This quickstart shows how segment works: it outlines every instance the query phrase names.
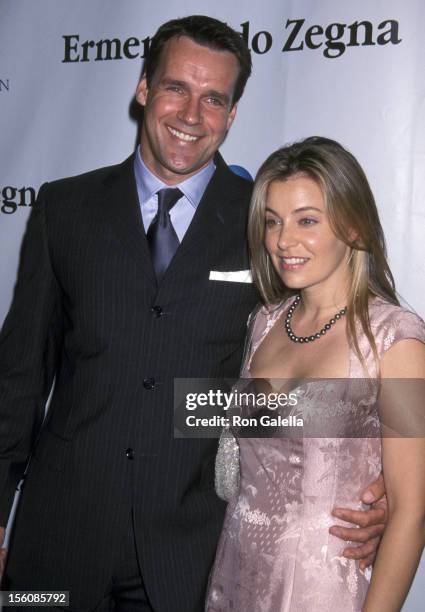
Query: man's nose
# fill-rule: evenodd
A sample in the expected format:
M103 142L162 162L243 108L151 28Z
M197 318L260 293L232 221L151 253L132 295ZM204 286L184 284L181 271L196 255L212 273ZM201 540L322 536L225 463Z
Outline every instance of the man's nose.
M201 122L201 105L200 101L197 97L193 96L188 96L180 110L177 115L182 121L189 125L193 125L197 124Z

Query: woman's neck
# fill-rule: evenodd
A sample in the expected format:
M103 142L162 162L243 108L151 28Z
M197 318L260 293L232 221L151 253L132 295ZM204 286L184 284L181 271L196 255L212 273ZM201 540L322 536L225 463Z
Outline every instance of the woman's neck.
M298 307L299 315L312 320L319 319L330 316L339 311L347 305L347 298L348 292L343 288L339 287L332 290L326 290L326 288L311 287L300 291L301 300Z

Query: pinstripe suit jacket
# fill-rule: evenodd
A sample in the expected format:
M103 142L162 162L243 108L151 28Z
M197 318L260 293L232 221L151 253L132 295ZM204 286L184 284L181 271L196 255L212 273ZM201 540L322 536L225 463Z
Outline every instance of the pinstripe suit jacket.
M247 318L258 298L251 284L209 281L209 270L240 270L248 268L245 236L250 184L232 173L217 153L217 167L190 226L160 286L157 287L141 219L133 171L133 156L121 164L42 186L25 235L15 296L0 337L0 525L6 522L13 494L31 452L31 459L18 512L7 571L14 583L33 589L66 589L71 591L71 609L84 610L94 606L106 588L111 573L118 526L126 519L129 507L134 507L136 539L146 588L155 610L171 612L201 611L205 587L223 517L224 505L215 495L212 482L216 441L173 439L173 377L232 377L238 374ZM56 381L48 415L42 427L45 403L55 376Z

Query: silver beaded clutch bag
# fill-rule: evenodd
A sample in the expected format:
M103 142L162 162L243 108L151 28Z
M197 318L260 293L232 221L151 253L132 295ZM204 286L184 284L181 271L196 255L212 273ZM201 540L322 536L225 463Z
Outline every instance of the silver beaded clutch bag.
M239 445L236 438L229 426L223 428L219 441L218 449L215 462L215 489L218 496L223 500L228 502L238 494L240 482L240 472ZM251 343L252 334L256 315L263 304L259 304L249 316L247 324L247 331L242 360L242 371L246 361Z
M230 428L226 427L222 432L219 441L218 449L215 462L215 489L218 496L225 501L229 502L237 493L239 489L240 479L239 450L239 446L237 441Z

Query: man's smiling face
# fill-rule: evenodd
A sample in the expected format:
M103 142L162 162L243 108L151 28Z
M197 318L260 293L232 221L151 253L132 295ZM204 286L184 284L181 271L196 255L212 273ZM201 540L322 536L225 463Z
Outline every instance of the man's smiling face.
M224 140L236 114L236 105L232 104L234 89L239 72L239 64L237 58L229 51L218 51L196 43L188 37L171 38L164 47L160 60L149 87L144 77L140 82L137 89L137 100L145 109L141 135L141 155L149 169L167 184L176 184L194 174L208 164Z

